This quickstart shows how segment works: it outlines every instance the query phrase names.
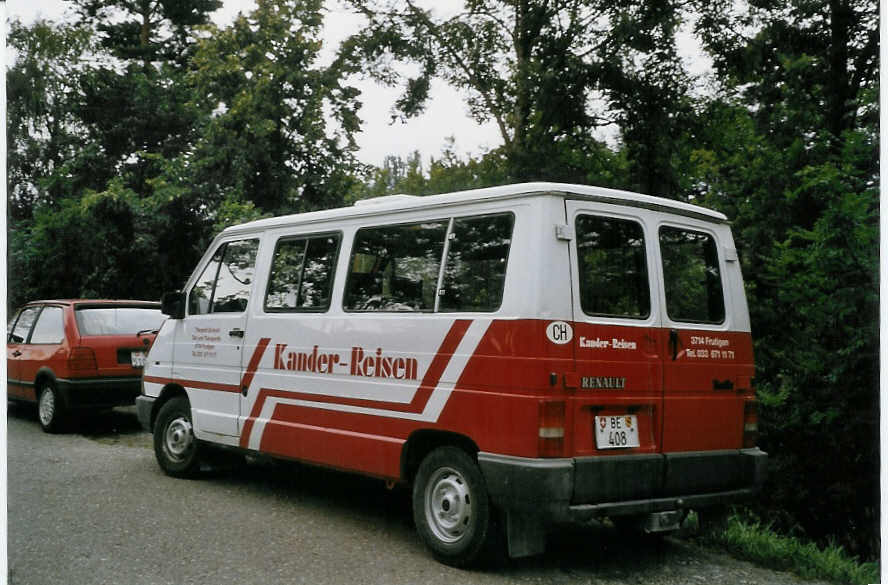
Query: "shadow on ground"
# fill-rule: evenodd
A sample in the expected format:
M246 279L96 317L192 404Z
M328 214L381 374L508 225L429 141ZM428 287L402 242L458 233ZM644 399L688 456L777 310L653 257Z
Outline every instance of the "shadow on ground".
M264 459L245 462L241 459L231 458L204 474L206 481L219 482L257 497L266 497L321 509L328 515L347 518L363 526L387 526L403 533L406 538L415 538L410 488L399 485L390 490L382 480L298 463ZM484 573L526 575L555 568L565 573L580 575L591 574L616 578L653 572L665 562L674 562L676 556L683 556L686 544L670 538L619 529L605 523L595 523L587 526L556 529L549 537L545 554L521 559L508 559L504 552L504 546L501 542L478 570Z
M131 436L145 434L137 418L135 407L128 406L94 412L90 411L74 411L70 413L60 434L77 434L93 439ZM39 425L37 418L36 405L19 402L7 402L7 416L31 422L35 425Z

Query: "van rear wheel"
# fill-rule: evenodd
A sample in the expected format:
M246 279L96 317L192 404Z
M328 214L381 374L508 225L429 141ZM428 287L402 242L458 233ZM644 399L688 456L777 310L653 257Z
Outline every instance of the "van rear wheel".
M483 477L477 465L466 452L456 447L446 446L434 450L422 461L415 479L413 489L413 514L418 533L437 559L446 564L457 567L468 566L477 561L488 539L490 524L490 505Z
M194 477L200 469L200 445L194 437L190 405L186 397L178 396L165 403L160 409L154 428L154 446L156 458L161 468L166 474L176 477Z

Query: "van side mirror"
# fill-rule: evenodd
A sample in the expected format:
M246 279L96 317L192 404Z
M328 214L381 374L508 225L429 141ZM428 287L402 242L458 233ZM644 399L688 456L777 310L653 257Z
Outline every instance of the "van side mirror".
M186 299L184 291L176 291L164 293L161 300L161 312L173 319L183 319L185 316L185 307Z

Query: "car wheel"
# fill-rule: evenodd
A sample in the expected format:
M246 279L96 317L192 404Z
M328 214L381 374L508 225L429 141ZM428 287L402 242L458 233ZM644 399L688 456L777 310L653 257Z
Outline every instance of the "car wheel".
M53 381L47 380L40 384L38 393L37 412L38 421L42 429L46 432L52 433L61 430L65 416L65 408Z
M179 477L193 477L200 469L200 445L194 436L190 405L186 397L180 396L171 399L162 406L158 414L154 429L154 446L156 458L163 471L170 476Z
M475 461L464 451L456 447L446 446L434 450L421 462L413 487L413 513L416 526L421 538L439 561L449 565L459 567L471 565L477 560L488 539L490 523L490 505L483 477Z

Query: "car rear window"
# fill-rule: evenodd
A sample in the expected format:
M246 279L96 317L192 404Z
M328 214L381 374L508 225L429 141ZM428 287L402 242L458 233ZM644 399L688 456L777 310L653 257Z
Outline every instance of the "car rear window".
M166 317L161 313L160 309L133 307L94 307L77 309L75 315L80 334L86 336L117 335L135 334L141 331L151 331L159 329Z

